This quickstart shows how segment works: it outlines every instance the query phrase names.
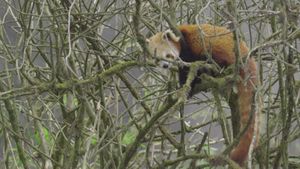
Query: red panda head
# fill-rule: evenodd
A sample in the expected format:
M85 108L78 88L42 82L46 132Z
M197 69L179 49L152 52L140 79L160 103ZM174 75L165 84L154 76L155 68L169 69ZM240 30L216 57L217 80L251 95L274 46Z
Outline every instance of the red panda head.
M169 68L170 62L167 61L174 61L180 59L179 54L180 56L180 41L179 43L180 38L175 35L171 30L168 30L164 32L160 32L151 37L152 38L147 39L148 47L151 54L155 57L163 59L158 64L164 68Z

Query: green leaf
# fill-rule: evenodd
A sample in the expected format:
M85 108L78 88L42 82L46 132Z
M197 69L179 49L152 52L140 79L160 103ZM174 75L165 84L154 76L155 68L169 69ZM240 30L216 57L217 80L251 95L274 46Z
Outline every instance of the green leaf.
M63 103L65 104L69 103L67 102L71 100L67 100L70 98L68 98L68 94L64 94L63 97ZM78 106L78 101L76 97L72 97L73 101L72 99L72 103L74 106Z
M51 143L52 142L51 135L49 132L50 131L46 128L44 127L42 128L46 141L48 142L46 143Z
M122 142L121 143L125 145L129 145L129 144L133 143L136 136L136 132L131 131L127 131L123 137Z
M94 145L98 144L97 143L97 137L96 136L92 136L91 140L91 144Z
M52 143L52 141L51 134L47 128L43 127L42 130L44 136L47 143L50 143L48 144ZM36 139L37 144L41 144L40 133L36 131L34 135L35 141Z

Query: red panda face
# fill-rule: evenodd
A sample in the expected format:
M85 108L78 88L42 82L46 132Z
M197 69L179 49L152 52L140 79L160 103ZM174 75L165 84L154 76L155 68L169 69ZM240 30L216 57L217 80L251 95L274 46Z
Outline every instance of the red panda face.
M158 64L162 67L165 68L169 68L171 62L175 61L179 59L179 52L180 52L177 46L179 46L179 39L174 33L169 30L168 30L164 32L160 32L151 37L152 38L147 39L148 45L149 50L152 55L153 56L161 59Z

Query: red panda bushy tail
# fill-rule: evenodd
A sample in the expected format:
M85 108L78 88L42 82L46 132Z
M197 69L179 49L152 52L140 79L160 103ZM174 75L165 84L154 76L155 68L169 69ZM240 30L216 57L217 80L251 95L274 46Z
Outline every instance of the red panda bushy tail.
M251 106L256 103L253 102L255 95L254 91L257 83L258 82L256 73L256 66L255 62L253 58L249 58L247 65L244 68L240 70L240 76L244 79L237 84L238 92L238 101L240 116L240 130L244 130L243 129L247 124L249 120L251 111L251 109L256 106ZM251 120L250 124L248 127L246 131L241 137L237 146L234 148L230 154L230 158L236 162L241 166L243 166L248 156L250 146L252 143L253 137L256 136L256 140L257 140L258 130L254 128L257 127L256 122L258 118L255 112L254 111ZM257 111L259 110L254 110Z

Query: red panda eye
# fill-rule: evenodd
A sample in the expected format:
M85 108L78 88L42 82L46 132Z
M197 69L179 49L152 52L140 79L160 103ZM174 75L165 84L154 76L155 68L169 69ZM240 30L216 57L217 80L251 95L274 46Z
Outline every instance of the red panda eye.
M170 54L168 54L167 53L166 58L170 59L174 59L174 56Z
M169 39L171 39L171 33L169 32L166 33L166 38Z

